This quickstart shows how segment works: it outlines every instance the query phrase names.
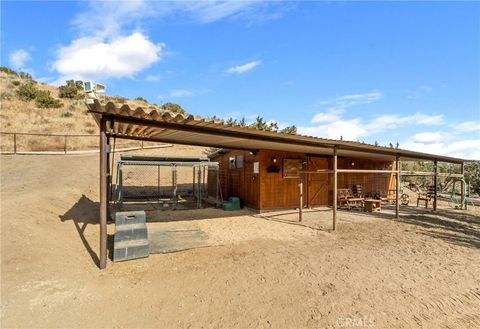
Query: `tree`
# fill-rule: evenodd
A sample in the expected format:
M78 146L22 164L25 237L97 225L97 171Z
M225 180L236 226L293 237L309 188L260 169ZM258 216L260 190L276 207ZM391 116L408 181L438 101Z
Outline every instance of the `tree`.
M376 140L374 143L374 146L378 147L379 145L379 144Z
M470 183L470 189L476 193L480 195L480 161L470 161L465 163L464 169L465 173L465 180Z
M226 120L225 123L227 125L232 126L237 125L237 120L233 118L230 118Z
M168 111L175 113L179 113L184 114L187 112L179 105L174 103L168 102L164 104L163 103L162 108L163 110Z
M297 134L297 127L294 125L290 126L288 126L284 128L281 130L280 131L280 132L290 134Z
M242 117L242 118L238 123L239 126L242 127L247 127L247 123L245 117Z
M29 81L26 82L20 85L16 91L16 93L19 99L23 101L29 101L35 99L35 98L37 94L38 90L33 82Z

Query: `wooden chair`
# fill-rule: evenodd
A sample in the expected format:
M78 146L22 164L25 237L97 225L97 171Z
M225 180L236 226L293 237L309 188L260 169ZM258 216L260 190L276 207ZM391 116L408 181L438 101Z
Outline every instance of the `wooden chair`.
M338 207L340 208L344 206L345 207L349 210L352 208L362 208L363 210L364 204L364 199L362 198L356 197L349 188L344 188L346 189L338 189L337 192Z
M421 191L418 193L417 202L417 207L419 207L419 202L421 201L425 202L425 208L428 208L428 204L430 200L434 197L435 193L435 187L433 186L428 186L427 190L425 191Z
M353 196L357 198L362 198L364 197L362 187L362 185L356 184L357 185L353 185Z

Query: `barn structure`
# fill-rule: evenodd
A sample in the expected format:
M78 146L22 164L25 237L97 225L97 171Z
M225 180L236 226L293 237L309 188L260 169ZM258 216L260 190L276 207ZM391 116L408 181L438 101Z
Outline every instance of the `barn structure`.
M297 152L289 152L263 149L251 151L221 149L209 155L211 161L219 163L219 172L220 184L224 198L232 196L240 197L242 205L255 210L264 211L298 208L300 198L302 194L302 205L306 207L332 206L334 201L333 192L334 178L327 173L334 169L333 159L332 155L322 155ZM372 173L362 172L348 173L342 172L337 175L337 188L362 188L362 195L387 194L391 191L395 191L396 182L394 173L395 161L385 160L366 159L354 157L338 157L338 170L386 170L387 173L372 175ZM209 182L209 189L214 190L216 181L213 176ZM299 188L299 180L302 184L302 189Z
M224 183L225 195L234 194L243 195L244 204L258 210L299 207L301 215L304 199L307 205L332 205L332 227L335 231L337 208L337 194L339 186L362 183L364 189L395 188L396 218L400 215L399 197L401 176L409 174L431 176L436 186L438 177L446 174L438 172L438 162L459 164L460 172L455 174L448 173L449 177L463 177L463 159L371 145L355 142L329 139L258 130L244 127L227 125L217 120L207 120L189 115L176 114L168 112L149 111L142 108L132 109L127 105L118 107L113 103L102 104L97 100L88 99L87 106L100 128L100 209L99 213L100 237L99 268L105 268L107 261L107 211L110 200L108 191L111 183L110 165L111 139L115 138L212 147L231 150L222 155L220 152L212 158L230 167L230 158L234 159L236 167L224 171ZM430 161L434 163L434 171L411 173L401 171L401 161ZM432 208L436 211L436 187ZM242 162L243 168L235 168Z

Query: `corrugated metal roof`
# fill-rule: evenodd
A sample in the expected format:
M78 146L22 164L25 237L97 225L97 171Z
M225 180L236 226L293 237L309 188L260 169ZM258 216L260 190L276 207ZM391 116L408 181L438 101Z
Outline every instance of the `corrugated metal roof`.
M140 108L132 109L127 105L118 107L112 102L103 105L96 100L91 104L86 105L99 124L101 116L108 118L113 125L108 132L112 136L180 144L208 146L233 149L245 149L249 150L262 149L269 149L321 155L332 155L332 147L337 147L339 156L381 159L394 159L398 155L404 160L435 160L456 163L462 163L462 159L399 149L377 146L356 142L331 139L269 131L263 131L246 127L227 125L222 120L208 120L197 116L174 113L167 111L159 111Z

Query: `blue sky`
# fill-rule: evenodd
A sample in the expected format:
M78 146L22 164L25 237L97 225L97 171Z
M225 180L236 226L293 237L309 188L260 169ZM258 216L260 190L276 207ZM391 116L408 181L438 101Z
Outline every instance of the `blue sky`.
M32 73L36 79L56 85L69 78L93 80L107 85L108 94L134 98L141 96L153 103L174 102L181 104L188 112L204 116L236 117L251 120L257 115L279 122L280 126L295 124L302 134L386 144L399 142L402 148L469 158L480 159L480 2L238 2L161 2L157 1L89 2L22 2L2 1L1 6L1 64Z

